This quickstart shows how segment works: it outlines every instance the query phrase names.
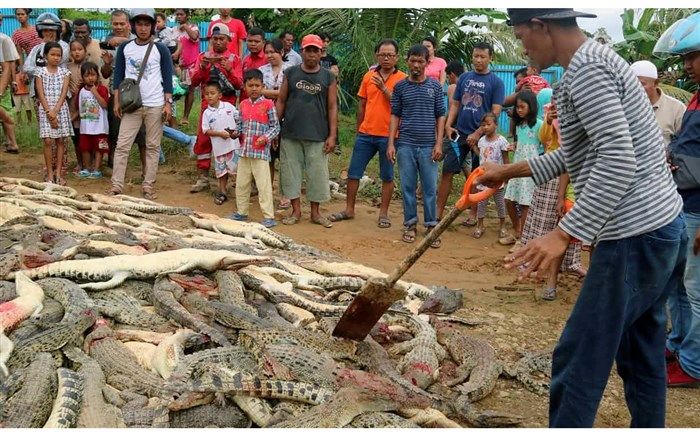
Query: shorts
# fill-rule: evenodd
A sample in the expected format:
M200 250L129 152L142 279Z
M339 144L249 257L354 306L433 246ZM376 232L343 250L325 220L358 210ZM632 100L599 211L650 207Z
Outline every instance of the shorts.
M109 151L108 136L105 134L98 134L94 135L88 134L80 134L79 137L78 147L81 152L105 152L105 153Z
M232 175L236 174L237 167L240 156L236 150L235 150L222 155L214 157L214 164L215 174L217 179L222 177L228 174Z
M4 109L6 112L11 113L13 112L12 98L10 88L9 90L9 86L4 93L5 94L0 95L0 108Z
M24 94L20 95L14 95L12 96L14 103L16 112L21 112L22 110L31 111L34 107L33 103L29 95L30 94Z
M380 177L383 182L389 182L393 181L394 171L393 165L386 156L388 141L388 137L370 135L358 133L356 137L355 143L350 162L348 172L348 179L358 180L362 178L368 164L375 154L379 153Z
M470 152L470 148L466 142L466 134L464 137L460 131L459 143L445 139L443 143L443 156L444 158L442 170L443 174L448 173L456 174L461 172L466 163L466 159Z
M314 141L293 139L285 137L281 141L280 163L281 189L284 196L290 199L297 199L301 197L301 186L305 174L306 180L306 196L308 201L320 203L330 200L328 157L324 152L324 141Z
M180 69L181 69L179 77L180 81L181 84L185 85L190 86L192 82L191 80L190 69L191 66L181 66Z

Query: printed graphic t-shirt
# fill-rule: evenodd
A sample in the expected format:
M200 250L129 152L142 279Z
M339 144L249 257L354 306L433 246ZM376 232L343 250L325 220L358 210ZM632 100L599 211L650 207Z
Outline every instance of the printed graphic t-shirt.
M79 99L78 103L80 118L80 130L81 134L94 135L108 134L108 126L107 109L101 107L97 99L90 90L82 87L79 93ZM109 98L109 93L106 87L100 84L97 88L98 94L107 102Z
M490 112L493 104L503 105L504 99L504 85L501 79L492 72L485 74L470 71L462 74L459 79L452 98L460 103L460 109L458 115L456 126L460 134L464 136L471 134L479 127L482 118L485 113Z
M202 132L206 132L210 130L217 131L224 131L225 129L240 130L239 123L235 120L240 120L240 116L238 111L231 103L220 101L217 108L208 105L202 116ZM224 155L234 150L240 149L240 143L238 139L214 137L210 137L214 155L219 156Z
M295 66L287 69L284 73L288 82L288 95L285 108L282 136L300 140L317 141L325 141L329 133L327 105L328 89L335 82L335 78L329 70L321 68L316 73L308 73L302 70L301 66Z

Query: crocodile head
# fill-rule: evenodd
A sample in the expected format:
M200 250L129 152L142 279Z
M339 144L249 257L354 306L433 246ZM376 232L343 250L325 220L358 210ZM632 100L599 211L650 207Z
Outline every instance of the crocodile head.
M418 311L419 314L428 313L451 313L461 308L463 303L463 296L460 290L455 290L443 287L436 289L434 294L428 297L421 306Z
M411 382L414 385L421 388L425 388L431 385L435 381L438 370L436 369L432 369L431 366L423 362L416 362L409 365L409 366L403 374L404 378Z

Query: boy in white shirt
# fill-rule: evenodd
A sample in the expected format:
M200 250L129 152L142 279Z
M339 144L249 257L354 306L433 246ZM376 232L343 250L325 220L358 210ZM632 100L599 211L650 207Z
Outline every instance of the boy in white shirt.
M204 90L204 97L208 104L202 115L202 132L211 138L215 172L219 185L219 190L214 196L216 205L220 205L227 201L227 183L229 174L235 176L239 157L240 143L238 139L241 122L239 111L230 103L221 101L222 94L219 82L213 81L207 83Z

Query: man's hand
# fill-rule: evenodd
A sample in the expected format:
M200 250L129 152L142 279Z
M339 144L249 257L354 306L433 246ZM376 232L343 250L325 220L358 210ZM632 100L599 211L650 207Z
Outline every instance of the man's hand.
M451 142L453 135L454 137L454 133L456 130L454 127L446 125L445 128L445 135Z
M547 124L551 125L554 120L559 117L558 116L556 106L552 104L547 112L546 119Z
M389 161L393 164L396 162L396 150L394 145L393 142L390 142L387 147L387 151L386 154Z
M166 102L163 107L163 119L165 120L169 120L172 115L172 108L171 104Z
M565 214L565 201L563 198L559 198L556 203L555 207L558 217L562 218Z
M325 142L324 147L324 154L328 154L332 153L335 149L336 145L336 138L333 136L329 136Z
M553 263L563 256L572 238L557 226L554 230L542 236L529 241L525 246L505 258L506 263L505 267L509 269L526 265L525 269L520 272L518 276L518 282L530 277L530 273L536 272L536 278L548 274L549 270Z
M219 65L225 70L228 72L230 72L232 68L232 66L231 62L227 59L221 59L218 64Z
M113 56L110 52L106 51L103 50L101 54L101 58L103 62L103 64L111 65L113 61Z
M370 77L371 82L379 88L382 92L386 92L386 87L383 80L382 79L379 75L380 74L375 74Z
M478 143L479 138L480 140L480 135L478 131L476 131L467 136L467 144L471 146L476 146Z
M440 161L442 158L442 146L439 142L434 145L434 147L432 151L431 157L434 162Z
M695 236L693 248L693 252L695 256L698 256L700 253L700 230L699 228Z
M504 170L506 166L493 163L494 162L485 161L480 166L485 172L476 180L476 184L482 184L492 188L500 188L508 179L504 175Z
M120 99L116 98L114 100L113 112L115 116L116 117L120 119L122 118L122 112L120 107L119 100Z

